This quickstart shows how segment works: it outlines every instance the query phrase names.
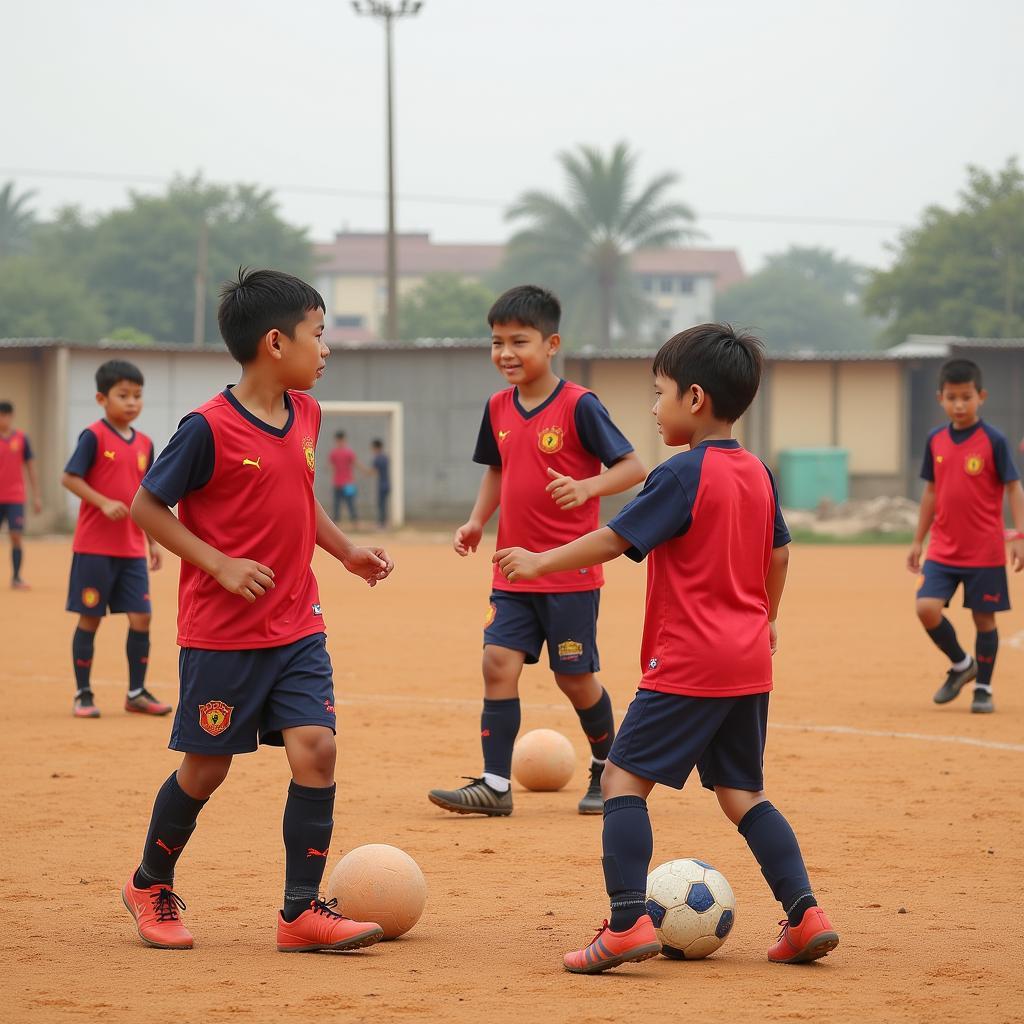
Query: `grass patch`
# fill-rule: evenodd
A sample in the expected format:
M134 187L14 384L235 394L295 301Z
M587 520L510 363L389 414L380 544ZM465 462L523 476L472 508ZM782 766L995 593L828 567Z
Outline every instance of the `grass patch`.
M870 531L849 535L836 535L816 532L806 529L791 530L792 541L797 544L820 545L889 545L894 546L911 545L914 535L912 531L900 531L892 532Z

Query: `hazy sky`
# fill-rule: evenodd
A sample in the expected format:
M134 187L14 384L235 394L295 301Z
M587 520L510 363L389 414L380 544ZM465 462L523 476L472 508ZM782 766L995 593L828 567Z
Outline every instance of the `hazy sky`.
M443 241L499 241L508 236L502 208L525 188L560 188L557 152L584 142L604 148L623 138L639 150L641 178L668 170L681 174L677 195L696 209L706 245L737 247L748 269L791 243L823 245L868 264L885 264L887 243L929 203L952 204L970 162L998 169L1011 154L1024 154L1024 2L1014 0L426 0L419 15L396 26L397 140L400 230L427 230ZM44 216L65 202L100 211L123 203L127 188L159 189L147 180L200 170L212 180L352 191L352 196L281 189L282 214L325 240L337 229L380 230L384 227L383 29L376 20L357 16L345 0L7 0L2 23L0 178L37 191L36 208ZM89 180L90 174L133 180Z

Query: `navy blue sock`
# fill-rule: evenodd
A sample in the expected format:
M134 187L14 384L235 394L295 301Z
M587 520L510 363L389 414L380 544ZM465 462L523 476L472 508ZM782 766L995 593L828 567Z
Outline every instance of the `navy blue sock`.
M808 907L817 906L795 834L785 817L767 800L747 811L737 828L746 841L775 897L781 904L791 925L798 925Z
M484 760L484 772L505 779L510 779L513 746L521 725L521 708L519 699L492 700L484 698L481 719L481 743Z
M283 833L286 856L286 874L282 914L287 921L293 921L310 907L310 903L319 896L320 884L325 870L334 823L333 814L337 785L322 788L301 786L292 780L289 787L283 822Z
M925 630L928 635L939 649L947 656L952 663L960 663L967 655L959 643L952 623L943 616L939 625L932 629Z
M148 664L150 648L150 636L149 631L137 631L129 628L126 643L126 651L129 673L129 694L134 697L143 690Z
M975 686L991 689L991 680L999 643L997 629L986 632L978 631L976 639L975 655L977 663L977 675Z
M23 548L12 546L11 552L12 566L13 572L12 579L16 581L20 580L20 571L22 563L23 553Z
M162 883L172 888L175 866L195 827L198 814L207 801L193 798L183 791L177 782L176 773L172 773L159 790L155 800L148 834L140 867L136 871L134 885L143 888Z
M90 690L90 679L94 650L95 633L76 627L72 642L73 666L77 691Z
M606 690L602 689L602 695L592 707L584 709L575 709L590 746L593 757L602 761L606 760L610 751L615 733L613 711L610 697Z
M606 800L604 804L602 865L611 908L610 929L617 932L628 930L646 913L646 886L648 870L653 852L653 836L646 801L638 796L621 796Z

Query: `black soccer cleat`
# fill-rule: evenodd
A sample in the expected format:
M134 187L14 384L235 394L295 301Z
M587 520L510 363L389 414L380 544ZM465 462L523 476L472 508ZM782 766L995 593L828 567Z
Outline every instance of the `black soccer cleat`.
M464 777L470 780L470 784L451 791L435 789L428 792L428 799L436 805L446 810L461 814L478 814L488 816L509 816L513 809L511 789L504 792L499 792L491 787L482 778Z
M950 669L944 682L933 697L934 703L939 704L949 703L957 697L964 685L977 677L977 663L972 656L969 666L961 670Z
M989 714L994 712L994 705L991 691L983 688L975 688L971 705L971 713Z
M603 813L603 799L601 789L601 781L605 764L592 761L590 768L590 779L587 790L578 804L578 813L582 815L595 815Z

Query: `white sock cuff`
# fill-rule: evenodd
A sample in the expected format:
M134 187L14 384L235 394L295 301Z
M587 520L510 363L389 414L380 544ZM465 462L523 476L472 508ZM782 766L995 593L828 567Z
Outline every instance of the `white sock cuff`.
M510 780L490 773L485 772L483 777L484 782L493 789L501 793L507 792L510 788Z

